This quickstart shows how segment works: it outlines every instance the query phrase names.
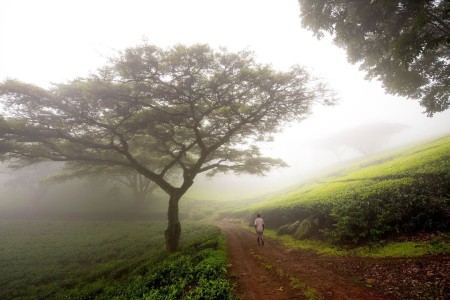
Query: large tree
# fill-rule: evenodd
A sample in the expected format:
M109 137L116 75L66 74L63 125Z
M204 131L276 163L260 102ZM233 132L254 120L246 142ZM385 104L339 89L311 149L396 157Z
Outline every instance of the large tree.
M206 172L214 173L232 171L236 173L264 174L273 167L285 165L283 161L262 156L258 144L271 140L273 134L279 131L286 122L305 119L310 112L312 104L316 102L331 103L327 89L319 82L314 81L305 70L296 66L285 72L276 71L269 66L256 63L252 53L247 52L231 53L223 49L216 51L205 45L182 46L178 45L164 50L151 45L142 45L126 49L95 74L46 89L16 81L9 80L0 85L0 95L4 110L0 122L0 151L5 159L20 159L31 163L43 160L74 161L133 169L152 181L168 194L168 224L165 232L167 249L172 252L177 250L181 229L178 211L179 200L192 185L197 175ZM181 182L171 180L168 175L173 169L182 173ZM159 158L158 168L148 164L148 155Z
M351 0L299 0L302 23L305 27L311 30L319 37L329 32L334 38L335 43L346 50L348 58L351 63L360 63L360 69L367 71L367 79L378 78L388 93L400 95L419 100L428 116L448 109L450 104L450 0L375 0L371 1Z

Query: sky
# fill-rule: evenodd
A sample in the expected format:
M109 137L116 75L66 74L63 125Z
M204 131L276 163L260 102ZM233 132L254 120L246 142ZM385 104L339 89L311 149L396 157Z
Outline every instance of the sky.
M297 0L126 0L0 0L0 81L11 78L48 88L53 83L59 83L90 74L106 63L107 59L121 50L145 42L162 47L169 47L177 43L185 44L206 43L215 48L224 47L231 51L252 50L259 62L271 64L275 69L286 70L293 65L302 65L314 75L324 80L336 91L339 101L335 107L317 107L308 119L298 124L293 124L276 137L274 142L264 147L264 152L271 156L284 159L291 167L273 171L267 177L241 176L223 176L210 180L201 180L192 188L196 196L207 190L221 194L226 198L237 198L248 197L292 184L332 165L336 159L312 146L340 131L371 123L396 123L406 125L406 129L396 136L386 147L398 146L426 138L432 138L450 133L450 110L428 119L416 101L385 94L379 82L364 80L364 72L359 71L357 66L348 63L344 51L332 44L330 36L318 41L308 30L302 28Z

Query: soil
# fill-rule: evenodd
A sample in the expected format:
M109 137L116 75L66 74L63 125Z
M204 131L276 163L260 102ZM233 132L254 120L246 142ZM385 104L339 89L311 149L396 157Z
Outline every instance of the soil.
M334 257L320 256L310 252L288 249L276 240L267 238L264 245L257 245L256 234L238 225L228 222L224 222L219 225L223 231L227 240L228 262L228 273L230 278L236 285L236 295L244 300L311 299L362 299L366 300L385 299L450 299L450 256L446 255L408 259L378 259L347 257Z

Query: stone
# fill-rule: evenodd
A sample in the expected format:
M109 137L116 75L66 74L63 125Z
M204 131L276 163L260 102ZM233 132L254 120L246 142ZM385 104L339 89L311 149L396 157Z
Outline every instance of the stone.
M295 232L294 231L293 237L299 240L304 239L310 236L312 232L312 222L308 219L306 219L302 221Z

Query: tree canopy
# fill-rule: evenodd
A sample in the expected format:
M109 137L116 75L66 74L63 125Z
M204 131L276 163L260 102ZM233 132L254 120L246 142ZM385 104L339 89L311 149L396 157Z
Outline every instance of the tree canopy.
M375 78L380 80L388 93L400 95L419 100L428 116L448 109L450 104L450 2L446 0L384 0L366 1L350 0L346 1L338 0L299 0L302 23L305 27L311 30L319 37L323 37L325 33L330 33L334 38L335 43L346 50L348 58L351 63L360 63L360 69L367 71L367 79Z
M334 102L329 92L321 83L316 81L301 67L295 66L285 72L276 71L269 66L257 63L251 52L230 53L224 49L214 50L206 45L183 46L179 45L167 49L145 44L123 51L95 74L45 89L10 79L0 85L0 95L4 110L0 119L0 149L3 159L16 160L32 163L43 160L66 161L76 161L94 165L117 166L134 170L151 180L169 195L168 226L166 233L168 251L177 251L181 228L178 217L178 201L193 183L196 176L201 173L233 172L238 173L263 174L273 167L286 166L282 160L262 156L259 144L268 141L288 122L307 118L314 102L329 104ZM171 182L170 172L181 173L181 181Z

